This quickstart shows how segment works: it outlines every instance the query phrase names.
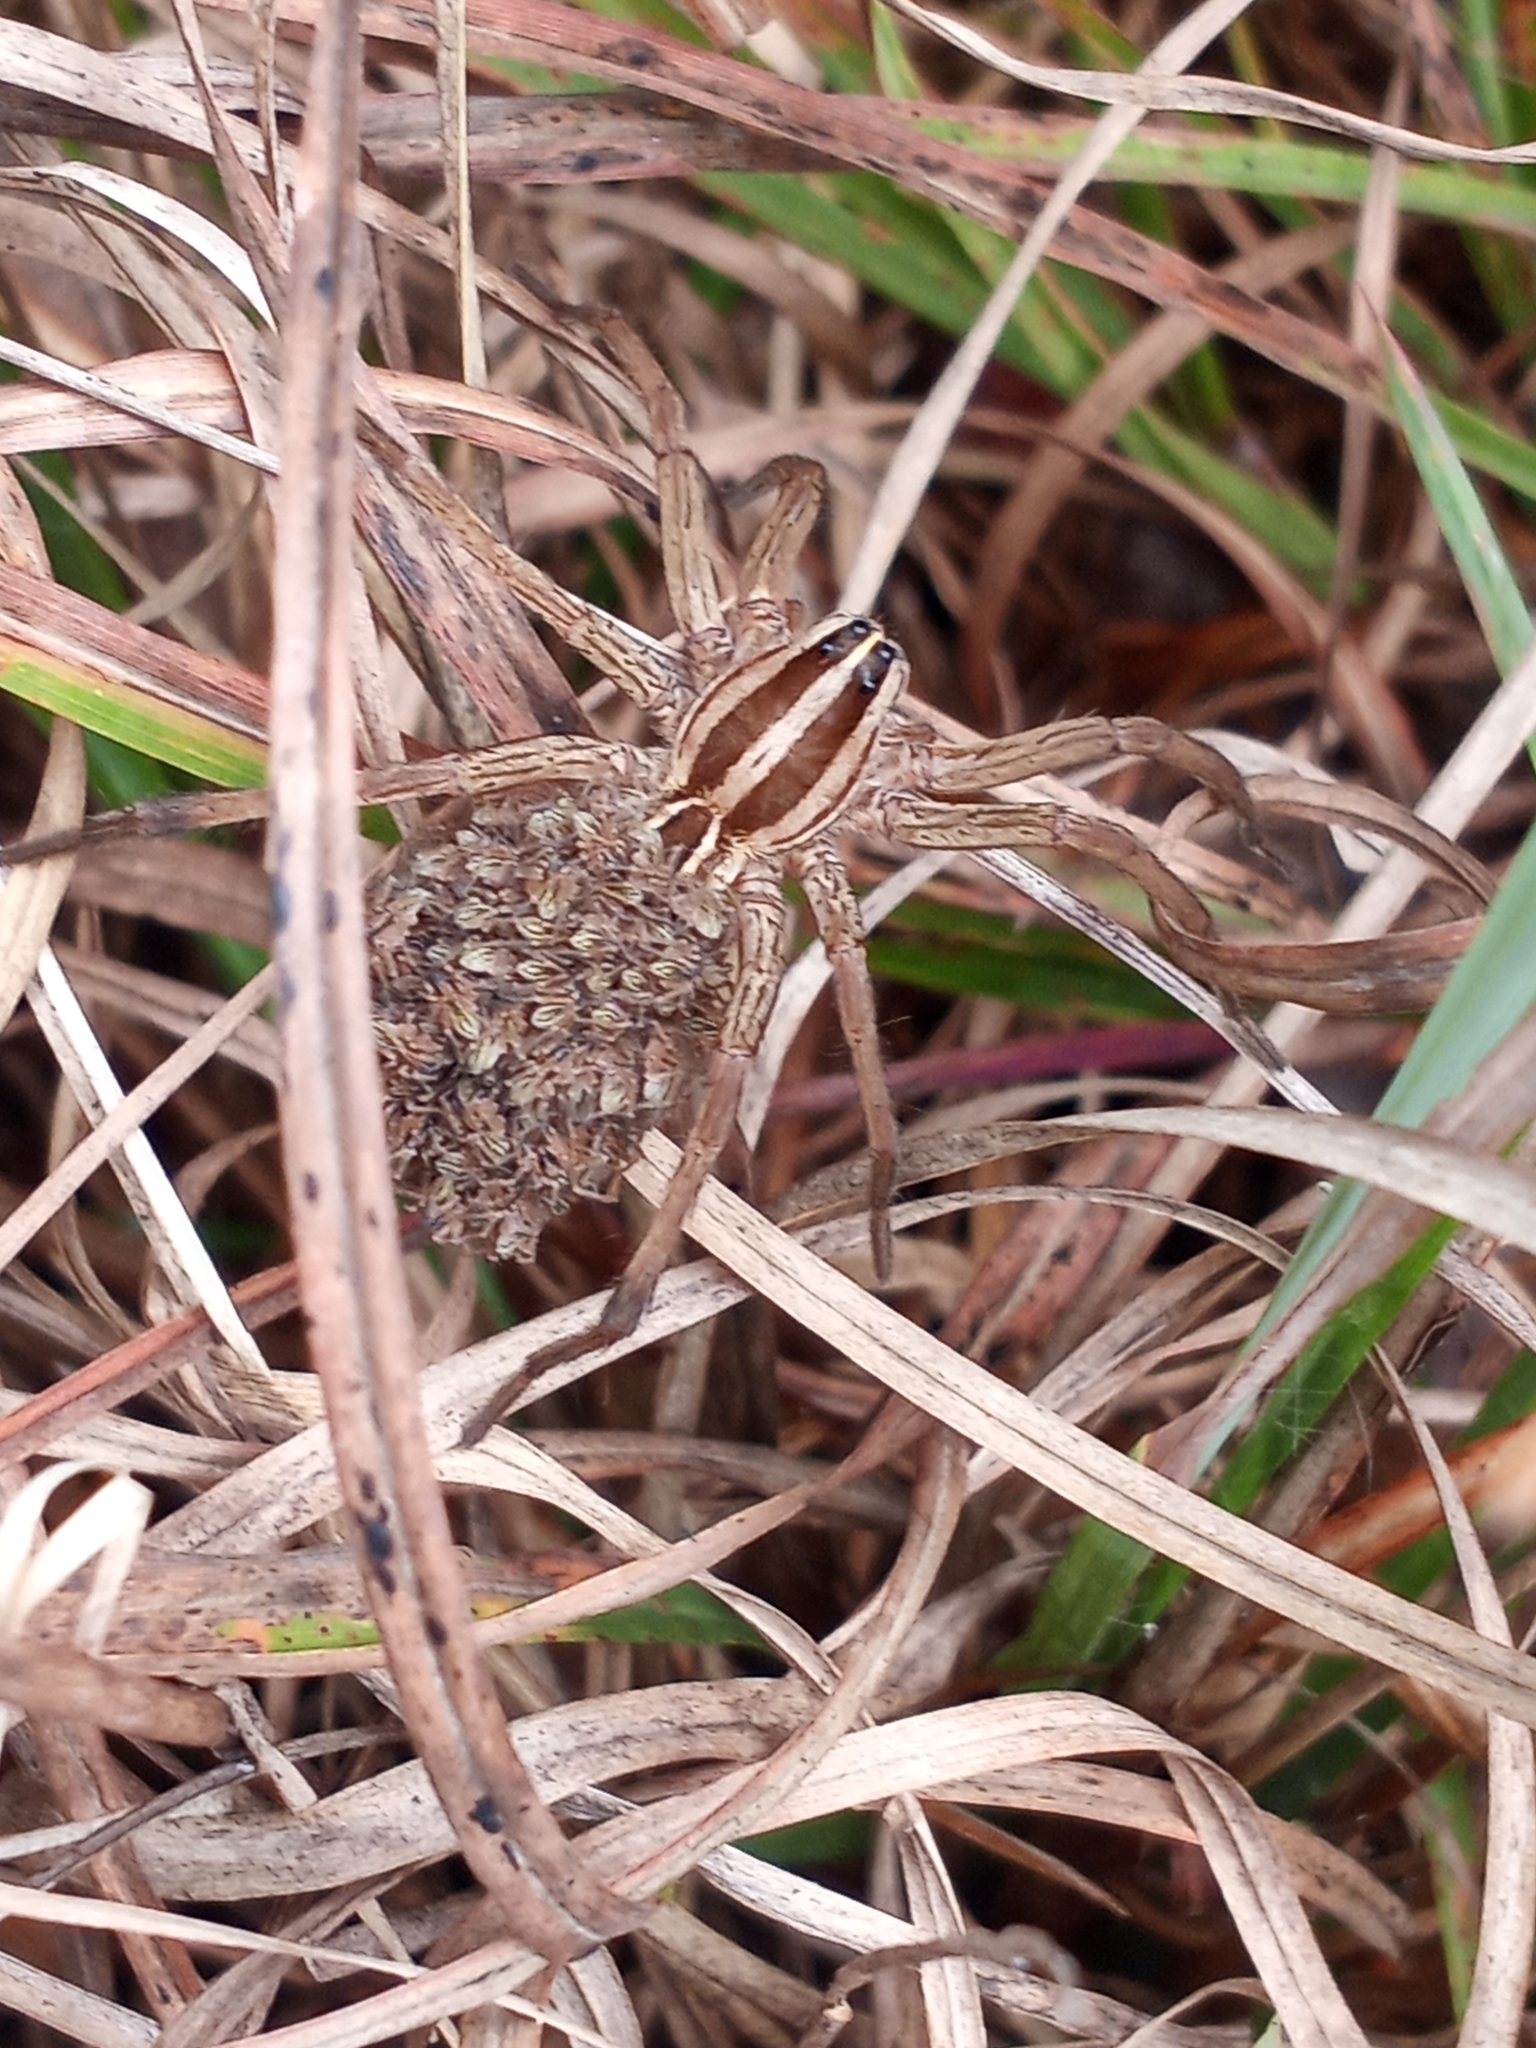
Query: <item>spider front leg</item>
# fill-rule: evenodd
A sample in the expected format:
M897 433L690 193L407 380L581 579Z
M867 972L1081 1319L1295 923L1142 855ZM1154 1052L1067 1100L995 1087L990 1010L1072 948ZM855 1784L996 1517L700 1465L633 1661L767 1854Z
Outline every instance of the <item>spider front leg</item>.
M819 516L827 485L822 464L799 456L780 456L744 483L720 494L689 444L681 399L648 349L624 322L611 316L600 322L606 339L648 408L656 462L661 548L669 601L692 665L700 676L711 679L743 660L784 644L790 636L787 601L795 564ZM776 501L763 521L737 575L733 575L721 531L722 498L733 506L745 504L772 487Z
M1112 717L1090 714L1056 721L991 741L980 741L953 756L935 756L928 780L933 791L977 790L1047 772L1059 773L1120 756L1158 760L1209 786L1232 808L1248 808L1241 774L1214 746L1152 717Z
M1263 847L1263 832L1244 776L1217 748L1189 734L1150 717L1109 718L1092 713L971 746L953 755L933 754L925 778L928 794L949 797L975 795L1044 774L1060 774L1121 758L1150 760L1178 772L1209 791L1235 818L1242 834L1255 848Z
M897 1134L894 1110L880 1053L877 1018L867 962L860 909L834 846L822 841L796 857L795 864L831 965L841 1026L853 1063L869 1145L869 1212L872 1255L877 1279L883 1285L891 1278L893 1259L890 1206L895 1184Z
M720 534L721 510L715 487L689 444L682 401L649 349L622 319L600 315L599 328L648 409L656 463L661 552L668 599L689 663L701 676L711 677L729 666L735 657L734 640L724 618L730 575Z
M797 561L819 517L825 496L827 479L824 466L808 457L784 456L774 460L742 484L724 492L728 505L743 506L771 487L776 493L775 501L757 531L742 563L735 615L735 635L739 654L744 658L783 643L789 635L790 589Z
M679 664L673 655L633 627L587 603L501 541L413 445L394 442L360 418L360 436L369 455L383 463L398 484L474 558L497 577L527 609L553 629L571 650L583 655L645 709L671 702L679 680Z
M529 783L587 783L601 776L616 777L634 774L636 750L621 743L574 735L552 735L505 742L496 746L361 771L356 789L361 804L384 803L399 799L477 799L507 793ZM113 840L179 836L202 830L261 821L269 815L270 790L259 788L199 791L159 798L86 817L80 827L0 846L0 872Z
M738 940L737 974L715 1050L710 1060L703 1102L694 1122L675 1175L594 1330L543 1349L530 1363L541 1368L628 1336L640 1321L663 1270L675 1252L689 1208L731 1136L744 1079L764 1032L781 973L787 920L779 877L766 862L752 862L734 884Z

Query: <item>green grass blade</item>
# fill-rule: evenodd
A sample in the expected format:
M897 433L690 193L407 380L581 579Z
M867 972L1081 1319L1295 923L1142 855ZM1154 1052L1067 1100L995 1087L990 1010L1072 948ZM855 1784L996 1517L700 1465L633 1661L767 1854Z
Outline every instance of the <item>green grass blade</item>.
M265 748L186 708L166 705L127 683L41 656L35 647L0 634L0 689L29 704L71 720L87 730L222 787L258 787L265 779Z
M1480 1898L1475 1874L1481 1854L1480 1841L1482 1830L1475 1819L1464 1759L1456 1759L1424 1788L1417 1803L1434 1891L1436 1916L1454 2013L1458 2021L1467 2009L1479 1942Z
M1486 511L1457 453L1450 434L1407 356L1390 335L1382 335L1387 386L1394 411L1501 674L1509 674L1526 650L1532 631L1530 615Z
M1009 919L914 897L884 922L867 947L872 967L883 978L949 995L987 995L1009 1001L1032 1016L1058 1022L1159 1020L1184 1016L1183 1010L1133 971L1078 935L1045 926L1020 928Z

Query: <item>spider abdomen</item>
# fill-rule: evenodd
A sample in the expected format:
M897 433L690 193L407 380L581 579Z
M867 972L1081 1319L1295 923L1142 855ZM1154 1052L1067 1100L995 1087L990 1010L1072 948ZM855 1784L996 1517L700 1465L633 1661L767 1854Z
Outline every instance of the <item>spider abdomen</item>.
M370 886L368 913L377 1043L385 1087L387 1130L398 1192L441 1241L500 1256L530 1256L541 1228L580 1194L606 1195L647 1132L690 1092L716 1036L735 972L736 918L731 896L710 871L683 874L684 854L651 824L660 792L649 779L645 786L541 787L488 806L460 828L409 845Z

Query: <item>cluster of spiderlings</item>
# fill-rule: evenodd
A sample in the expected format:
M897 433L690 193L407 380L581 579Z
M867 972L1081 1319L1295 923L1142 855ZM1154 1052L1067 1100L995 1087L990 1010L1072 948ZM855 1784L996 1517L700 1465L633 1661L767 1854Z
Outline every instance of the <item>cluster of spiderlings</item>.
M604 1195L678 1097L691 1095L717 1033L736 967L736 920L729 892L709 876L680 876L683 854L645 822L657 806L657 790L602 784L571 791L552 786L486 806L459 829L409 845L370 887L369 916L376 1035L386 1094L386 1121L398 1194L441 1241L500 1256L528 1257L543 1226L580 1194Z

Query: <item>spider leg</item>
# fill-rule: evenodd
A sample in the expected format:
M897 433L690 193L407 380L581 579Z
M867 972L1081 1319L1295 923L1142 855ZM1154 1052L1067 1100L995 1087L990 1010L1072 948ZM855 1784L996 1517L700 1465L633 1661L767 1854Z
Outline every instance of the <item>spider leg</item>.
M651 352L629 326L616 316L599 316L599 328L648 407L656 461L662 560L669 602L691 665L706 678L730 666L735 656L734 640L724 620L727 565L721 530L721 507L714 485L689 444L682 400Z
M805 457L785 456L775 459L747 481L724 492L728 505L744 505L770 487L776 491L776 499L753 539L740 568L736 621L737 649L743 658L759 653L787 638L791 580L797 560L819 517L826 493L826 472L821 464Z
M582 784L637 775L637 750L623 743L575 735L540 736L361 772L358 779L358 797L368 803L401 796L472 798L490 798L518 787L541 782Z
M612 1293L590 1341L594 1346L612 1342L629 1334L639 1322L660 1277L677 1248L687 1213L731 1135L750 1054L719 1049L711 1057L704 1100L690 1133L679 1166L640 1243Z
M1253 799L1243 775L1218 749L1157 719L1142 717L1111 718L1092 715L1055 722L949 754L934 753L925 779L931 793L950 796L996 788L1045 773L1059 774L1118 757L1138 757L1158 761L1206 788L1235 815L1246 836L1262 845L1262 836Z
M775 872L762 862L748 866L736 888L738 924L738 971L716 1048L711 1057L703 1102L666 1193L594 1330L544 1348L529 1362L541 1368L626 1337L640 1321L658 1280L676 1249L689 1208L731 1136L745 1075L763 1035L781 974L787 921L783 895Z
M403 798L486 798L533 782L586 782L635 774L635 750L623 744L579 735L553 735L506 742L499 745L361 771L358 778L358 801L368 804ZM260 787L151 798L133 806L92 815L77 830L43 835L0 847L0 871L120 838L164 837L264 819L270 809L270 790Z
M869 1145L869 1215L872 1252L877 1279L884 1284L891 1276L893 1253L889 1210L895 1184L897 1131L893 1106L880 1054L878 1024L864 946L863 926L859 906L835 848L822 841L800 855L795 863L831 965L842 1030L852 1058Z
M415 447L398 444L360 419L359 433L369 452L381 461L421 507L434 516L475 559L499 578L521 603L554 630L571 650L585 656L644 709L670 702L678 682L678 667L670 653L633 627L590 605L501 541Z
M1081 853L1122 870L1144 890L1160 933L1176 955L1184 932L1203 940L1213 936L1214 924L1201 898L1130 831L1111 820L1090 816L1056 804L1010 804L958 801L944 802L898 792L884 796L876 806L881 830L908 845L960 850L1017 847L1056 848Z

